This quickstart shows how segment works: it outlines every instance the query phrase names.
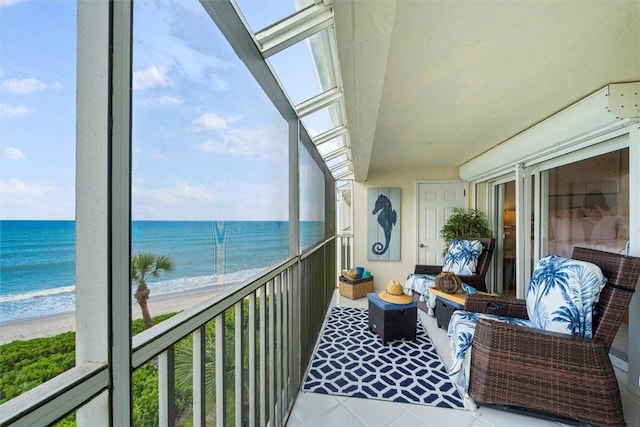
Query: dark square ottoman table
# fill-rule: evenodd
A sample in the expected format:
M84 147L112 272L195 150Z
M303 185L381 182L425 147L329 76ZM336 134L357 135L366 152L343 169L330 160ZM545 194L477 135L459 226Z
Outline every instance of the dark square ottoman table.
M395 304L380 299L377 293L367 293L368 305L368 321L369 329L379 335L384 345L393 340L399 339L416 340L417 316L417 304L415 301L405 304Z
M429 293L436 295L436 305L434 309L437 321L438 328L448 329L450 318L454 311L464 309L466 295L462 293L449 294L435 288L431 287L427 289ZM486 292L476 292L479 294L489 295Z

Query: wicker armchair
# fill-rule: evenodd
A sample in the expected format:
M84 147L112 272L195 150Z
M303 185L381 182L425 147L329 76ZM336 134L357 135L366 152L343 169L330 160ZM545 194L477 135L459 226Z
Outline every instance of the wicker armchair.
M465 283L472 286L479 291L486 292L487 290L485 278L488 271L495 245L495 238L485 238L467 237L462 240L478 240L482 242L483 250L479 257L475 275L469 276L460 276L461 280ZM414 274L427 274L438 275L442 270L442 266L426 265L415 265Z
M608 353L633 293L640 274L640 258L575 247L571 258L591 262L599 266L608 281L601 294L594 313L593 328L593 338L589 339L521 327L484 319L478 320L473 340L468 393L477 403L524 409L601 426L625 426L619 388ZM524 301L504 299L480 295L471 295L466 298L465 310L515 317L528 318Z

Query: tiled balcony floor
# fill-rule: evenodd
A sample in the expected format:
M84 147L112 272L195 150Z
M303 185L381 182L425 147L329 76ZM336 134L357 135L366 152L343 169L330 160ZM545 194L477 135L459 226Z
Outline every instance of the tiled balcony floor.
M359 426L400 426L405 427L418 426L441 427L450 426L463 427L559 427L565 424L540 418L530 417L486 407L481 407L474 411L453 410L427 406L388 402L368 399L341 397L304 392L300 392L288 421L287 427L312 426L338 427ZM438 351L444 363L449 366L451 362L448 338L445 330L437 328L435 319L418 310L421 322ZM628 427L640 427L640 399L627 391L623 386L622 397ZM351 300L339 296L336 291L333 301L334 305L367 308L367 299ZM626 373L616 371L619 381L626 383Z

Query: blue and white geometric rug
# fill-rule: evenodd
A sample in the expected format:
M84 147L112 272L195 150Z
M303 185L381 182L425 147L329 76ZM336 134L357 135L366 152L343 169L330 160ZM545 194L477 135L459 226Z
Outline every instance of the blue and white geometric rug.
M309 392L436 406L445 408L464 409L464 402L456 388L449 378L444 365L418 319L416 341L395 340L389 342L384 346L378 335L368 329L368 311L364 309L345 307L333 307L306 375L302 390Z

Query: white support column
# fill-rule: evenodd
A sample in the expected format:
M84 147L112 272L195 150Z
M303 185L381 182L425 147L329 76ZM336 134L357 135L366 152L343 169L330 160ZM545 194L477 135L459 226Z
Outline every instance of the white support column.
M288 135L289 143L288 149L289 169L289 255L294 256L299 254L299 224L300 220L299 203L299 193L300 189L299 174L299 120L294 121L289 121L289 131Z
M91 361L106 362L108 353L107 307L109 243L108 203L109 115L108 111L109 99L108 53L109 49L109 8L107 1L91 3L78 2L78 46L76 150L76 337L76 363Z
M76 156L76 320L76 366L88 362L107 362L109 353L108 308L109 273L109 169L109 108L110 103L109 58L110 9L108 1L82 2L78 3L77 44ZM76 421L79 426L109 425L109 397L104 393L89 404L78 410Z
M131 318L131 297L130 268L131 236L130 232L131 218L131 87L132 73L131 54L133 10L132 0L109 1L113 16L111 32L110 103L110 127L111 133L109 142L111 163L109 167L110 188L109 195L110 234L109 273L109 341L111 348L109 361L112 381L111 398L111 424L124 427L132 424Z
M524 231L530 229L530 219L527 225L527 219L530 218L531 208L527 206L526 199L528 192L525 187L527 181L524 175L524 168L522 164L518 164L515 168L516 177L515 182L516 214L516 230L519 230L516 236L516 250L518 255L518 259L516 263L516 298L524 298L525 286L525 267L526 263L530 262L530 252L527 247L529 243L530 235Z
M636 256L640 256L640 131L637 126L630 130L629 141L629 178L630 196L629 200L630 250L630 255ZM630 391L636 395L640 396L640 283L639 283L630 304L629 312L628 347L628 387Z

